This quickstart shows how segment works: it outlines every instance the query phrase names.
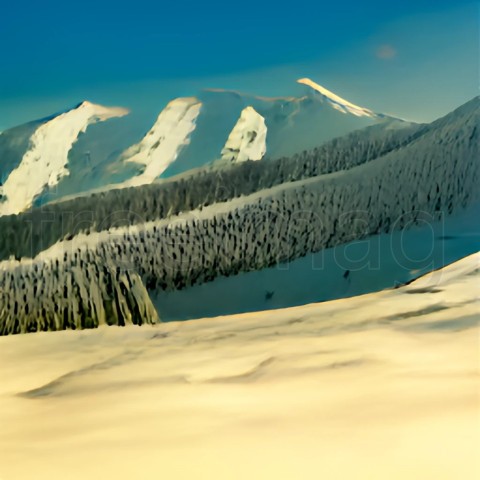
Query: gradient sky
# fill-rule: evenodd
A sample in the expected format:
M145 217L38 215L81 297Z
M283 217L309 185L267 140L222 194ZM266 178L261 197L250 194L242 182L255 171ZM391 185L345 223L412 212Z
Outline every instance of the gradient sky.
M3 47L0 68L0 130L67 108L84 99L106 104L115 104L158 112L170 98L181 95L193 95L202 87L233 88L265 95L288 95L296 92L295 79L308 75L319 83L354 102L376 110L420 121L430 120L446 113L479 93L479 3L466 1L422 0L397 2L375 1L298 2L287 7L273 1L211 2L150 1L118 2L107 0L68 2L64 0L46 0L3 4L0 19L0 42Z

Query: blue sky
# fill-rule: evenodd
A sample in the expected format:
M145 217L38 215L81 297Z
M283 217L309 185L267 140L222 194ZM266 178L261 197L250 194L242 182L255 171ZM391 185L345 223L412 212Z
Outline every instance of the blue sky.
M478 94L479 74L479 2L441 0L390 2L384 1L290 2L288 7L274 1L210 2L149 1L141 0L126 3L104 0L75 2L45 0L41 2L3 3L0 21L0 41L3 46L0 70L0 130L68 107L84 99L107 104L114 103L138 109L160 110L168 99L180 95L193 95L201 87L234 88L267 95L295 94L295 78L308 76L346 98L374 109L418 120L431 120Z

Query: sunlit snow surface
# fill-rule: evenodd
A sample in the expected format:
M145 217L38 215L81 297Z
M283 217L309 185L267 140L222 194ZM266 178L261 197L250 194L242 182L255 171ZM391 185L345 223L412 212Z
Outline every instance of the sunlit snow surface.
M297 81L298 83L306 85L312 88L321 94L330 101L332 107L344 113L350 113L356 116L361 116L372 117L377 116L371 110L361 107L350 102L346 100L332 92L308 78L302 78Z
M201 109L201 103L195 97L189 98L179 98L171 101L159 115L156 122L140 143L129 148L123 155L125 161L145 165L145 169L140 175L136 176L125 182L125 186L137 186L151 183L163 173L171 163L175 161L181 149L189 143L189 137L195 128L195 123Z
M1 479L104 478L129 479L318 479L477 479L480 473L478 459L479 431L479 299L480 257L477 253L401 288L320 304L219 318L162 324L155 327L102 328L90 331L28 334L0 338L0 475Z
M231 132L225 145L222 151L222 160L235 163L251 160L257 161L262 159L266 151L266 146L267 128L265 124L265 120L253 107L249 106L242 110L239 120Z
M88 102L84 102L76 108L53 118L39 127L30 139L30 148L26 152L17 168L10 173L3 186L2 193L6 200L0 204L0 215L17 214L30 207L34 199L47 188L55 187L63 177L70 175L67 166L69 152L76 141L80 133L84 132L90 124L116 117L120 117L128 114L128 110L121 108L110 108Z

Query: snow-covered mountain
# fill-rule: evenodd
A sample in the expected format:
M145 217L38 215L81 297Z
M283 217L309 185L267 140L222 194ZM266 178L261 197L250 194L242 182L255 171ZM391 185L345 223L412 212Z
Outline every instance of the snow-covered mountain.
M309 79L302 79L298 81L299 94L291 97L260 97L227 90L204 90L194 97L173 99L159 114L153 124L148 125L151 119L141 118L123 108L111 108L84 102L73 109L52 117L8 130L0 134L0 215L15 214L37 205L97 189L143 185L221 160L227 163L291 155L317 146L328 140L366 126L392 119L351 103Z
M306 85L319 93L325 100L329 102L332 107L343 113L349 113L359 117L369 117L373 118L377 115L370 110L354 104L342 98L308 78L304 78L297 81L300 84Z
M90 124L103 121L128 114L128 110L123 108L109 108L83 101L79 106L44 123L37 128L30 138L29 146L17 167L10 171L0 190L3 200L0 204L0 215L16 214L30 207L38 196L47 188L52 189L60 182L62 178L70 174L68 167L68 155L79 134L85 131Z

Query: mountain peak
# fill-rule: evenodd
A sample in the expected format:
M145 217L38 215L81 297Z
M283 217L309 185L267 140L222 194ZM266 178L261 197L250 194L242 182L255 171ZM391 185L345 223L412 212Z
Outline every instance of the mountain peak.
M6 179L3 183L1 195L3 199L0 205L0 215L6 215L17 214L32 206L35 199L47 189L55 187L63 177L68 176L70 173L67 167L69 154L80 133L84 133L89 125L113 118L127 115L130 110L120 107L107 107L84 101L75 108L53 117L39 126L30 137L29 147L25 152L16 168L10 171Z
M339 96L308 78L303 78L296 81L299 83L305 85L311 88L329 100L333 107L334 108L345 113L350 113L356 116L377 117L375 113L368 109L354 104L343 98Z
M115 117L121 117L126 115L130 113L129 109L122 107L108 107L98 104L93 103L87 100L84 100L76 106L73 110L84 111L88 112L96 117L101 120L104 120Z
M251 160L257 161L262 159L266 152L266 146L267 128L265 122L265 118L261 115L251 106L247 106L242 111L239 119L230 134L224 147L221 152L223 161L235 163Z

